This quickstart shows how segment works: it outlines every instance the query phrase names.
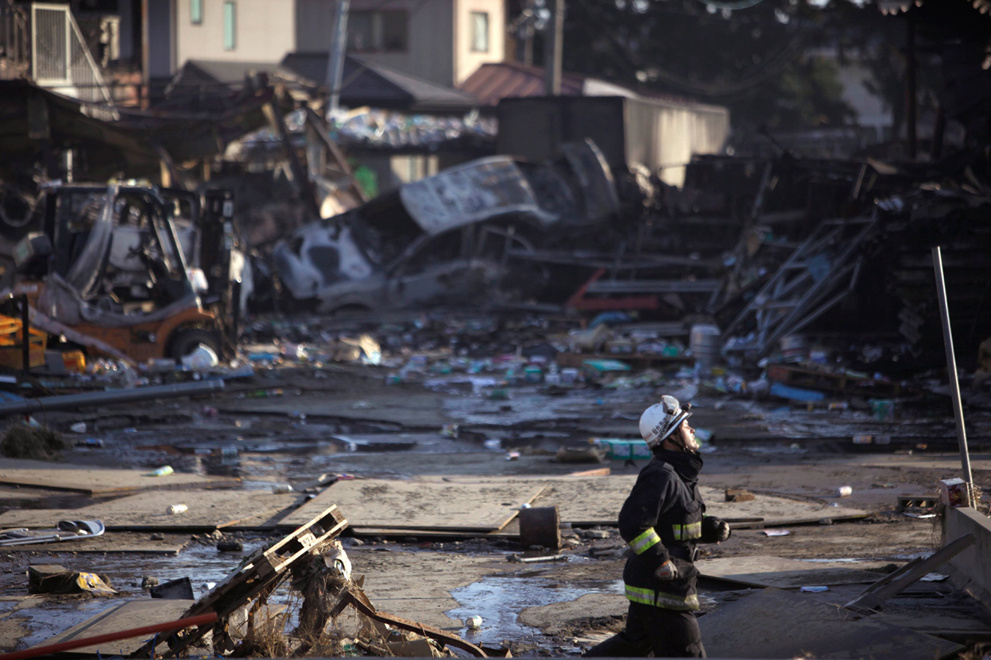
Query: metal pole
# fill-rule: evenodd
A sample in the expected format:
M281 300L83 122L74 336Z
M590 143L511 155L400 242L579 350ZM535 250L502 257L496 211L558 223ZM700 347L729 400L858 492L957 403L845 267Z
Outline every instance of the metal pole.
M27 399L0 404L0 416L40 411L59 410L125 403L142 400L187 396L212 392L224 388L225 384L223 380L207 380L188 383L142 387L124 390L94 392Z
M563 44L564 0L551 0L551 17L545 28L545 45L544 52L545 94L549 96L559 96L561 92L562 60Z
M342 82L343 65L346 47L347 24L350 0L337 0L334 4L334 14L332 24L332 42L330 46L330 54L326 81L329 91L329 104L327 114L327 120L338 109Z
M915 33L915 21L913 12L909 11L906 15L907 34L906 39L906 83L905 87L906 103L906 134L909 159L914 160L917 155L917 85Z
M966 482L971 506L975 504L973 500L973 480L966 437L959 384L955 359L943 272L940 247L936 246L932 251L938 297L939 301L947 364L948 379L950 384L954 407L954 412L963 472L963 477Z
M120 631L76 639L4 654L0 655L0 660L21 660L50 655L82 647L103 644L133 637L141 637L162 632L171 632L194 626L203 626L218 621L218 616L215 611L204 614L173 621Z
M29 372L31 368L30 361L30 337L29 306L26 294L22 294L16 297L17 302L20 308L21 316L21 324L22 334L21 338L22 368L23 372Z

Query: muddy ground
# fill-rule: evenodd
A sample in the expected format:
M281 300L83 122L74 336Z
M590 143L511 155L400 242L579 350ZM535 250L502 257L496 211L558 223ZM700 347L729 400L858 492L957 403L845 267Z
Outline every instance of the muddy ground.
M678 370L640 387L553 389L535 384L514 387L494 398L485 387L492 375L429 374L415 382L394 383L395 368L344 362L288 362L276 367L256 363L253 375L228 379L224 390L213 395L35 414L36 421L61 431L74 445L61 459L74 465L153 468L167 463L179 471L238 476L246 489L266 489L283 482L301 488L327 474L403 479L424 475L558 475L608 466L613 474L635 474L645 462L564 463L554 458L561 447L586 445L594 437L635 438L638 413L663 393L673 392L696 403L695 427L706 431L704 486L735 489L867 510L868 516L841 522L795 525L786 536L767 536L762 529L737 529L729 541L703 549L703 557L760 556L808 560L856 560L873 569L898 566L939 546L938 519L911 517L898 510L900 497L936 497L941 479L960 475L949 401L937 398L899 408L896 417L879 420L862 399L834 396L853 405L812 407L722 393ZM476 643L508 646L515 655L574 655L620 625L626 605L620 589L625 550L614 526L564 530L564 561L521 563L509 560L524 550L511 535L482 538L395 537L344 537L345 547L371 601L381 610L448 630ZM236 566L244 555L216 552L216 536L196 535L179 554L156 555L70 552L56 546L49 552L0 549L0 649L8 651L36 644L100 611L102 599L27 596L27 565L50 562L108 575L122 597L145 598L141 579L190 577L197 597ZM81 506L89 500L76 494L20 492L0 501L0 508L46 508ZM991 492L991 458L979 439L972 455L975 483ZM240 532L246 553L279 537ZM889 445L853 444L853 436L890 437ZM484 621L480 630L468 631L462 620L477 613ZM967 418L980 430L988 419L976 409ZM707 610L720 606L718 589L704 597ZM86 432L72 433L69 426L85 421ZM851 496L838 498L839 486L850 486ZM102 447L85 446L88 439L100 439Z

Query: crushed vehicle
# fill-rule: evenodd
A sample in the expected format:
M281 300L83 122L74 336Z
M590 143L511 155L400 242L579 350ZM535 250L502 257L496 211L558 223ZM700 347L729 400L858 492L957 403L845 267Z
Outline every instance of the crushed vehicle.
M276 274L293 304L322 313L399 308L443 302L475 301L490 294L514 299L534 293L547 277L537 260L515 258L546 245L563 244L608 225L621 208L612 175L596 145L588 140L563 145L559 157L537 164L506 156L485 157L443 171L436 175L400 186L340 215L305 225L275 245L272 254Z
M161 358L181 359L203 343L219 356L231 355L239 332L229 256L217 259L217 251L230 251L228 239L195 240L201 250L196 258L213 271L215 288L211 291L209 279L201 270L189 268L178 237L174 217L178 204L151 186L112 183L71 185L55 184L46 187L41 207L41 231L29 233L13 248L13 266L5 276L8 291L25 295L34 311L33 325L87 348L140 362ZM225 220L222 211L204 226L215 225L211 231L222 237Z

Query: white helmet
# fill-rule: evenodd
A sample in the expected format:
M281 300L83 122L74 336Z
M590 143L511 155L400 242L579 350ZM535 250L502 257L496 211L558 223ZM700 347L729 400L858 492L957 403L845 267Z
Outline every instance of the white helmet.
M649 447L653 448L659 445L678 428L680 424L692 414L689 410L691 407L690 403L683 409L675 397L668 395L663 395L659 404L654 404L645 410L640 419L640 430L643 438Z

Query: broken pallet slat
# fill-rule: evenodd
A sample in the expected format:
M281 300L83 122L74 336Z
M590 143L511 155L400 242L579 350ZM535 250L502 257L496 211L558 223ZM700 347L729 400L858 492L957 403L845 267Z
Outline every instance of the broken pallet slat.
M955 556L975 543L976 539L973 534L969 533L956 539L928 557L917 562L911 562L868 588L863 594L845 605L845 608L864 613L872 613L873 609Z
M249 558L238 570L228 576L187 610L183 616L189 617L214 611L222 621L248 602L274 589L293 564L311 551L317 549L340 533L349 524L333 504L328 508L272 545ZM208 633L209 626L200 626L188 634L171 650L176 655ZM133 655L146 656L153 653L157 644L154 639Z

